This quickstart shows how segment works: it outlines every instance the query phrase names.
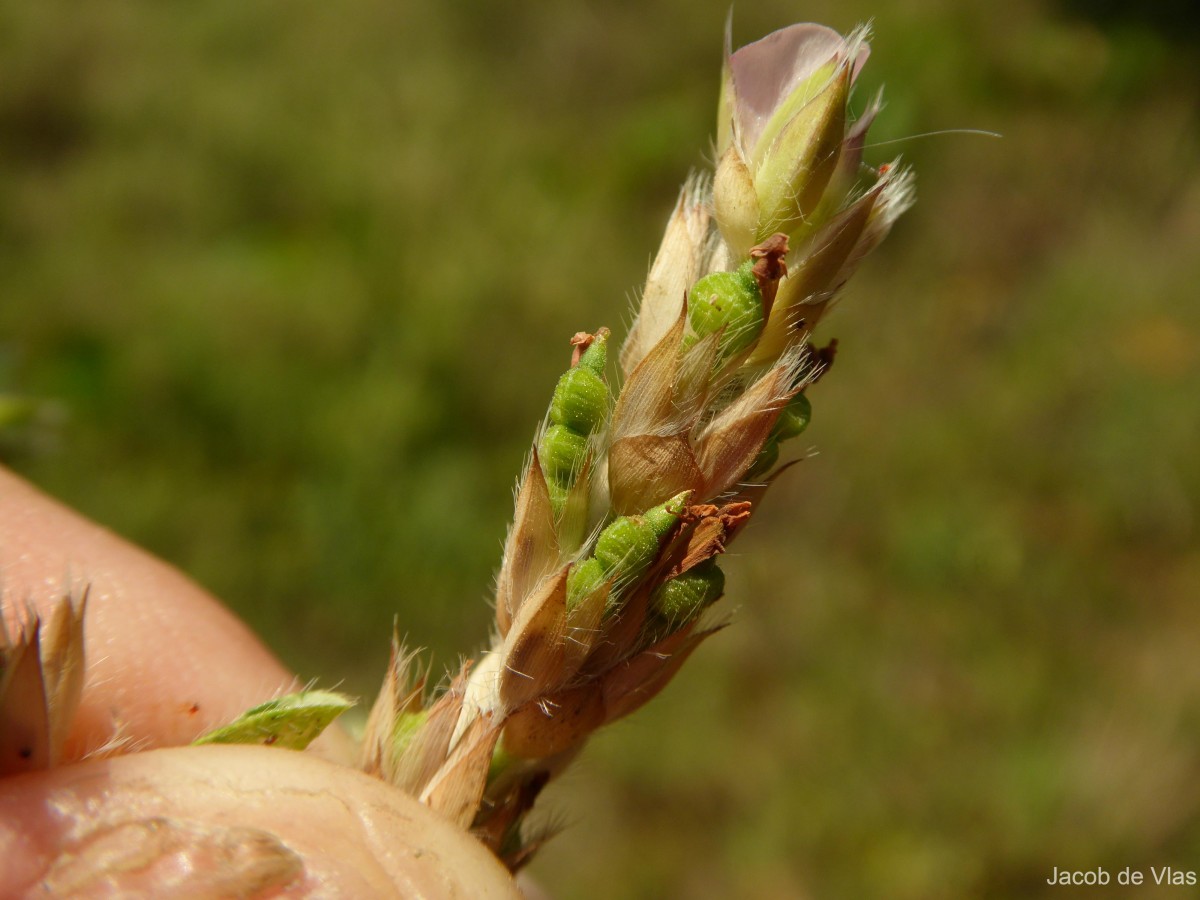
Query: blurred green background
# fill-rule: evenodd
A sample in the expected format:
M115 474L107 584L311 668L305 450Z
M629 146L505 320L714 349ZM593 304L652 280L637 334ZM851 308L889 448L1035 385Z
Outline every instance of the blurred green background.
M785 478L727 566L734 625L704 646L660 700L598 739L545 803L567 827L533 866L556 897L988 898L1060 896L1044 882L1054 868L1200 867L1200 125L1200 56L1192 4L921 0L898 4L763 1L736 9L738 44L802 17L845 29L873 16L877 33L861 96L886 81L889 104L873 130L875 163L901 153L919 172L920 201L859 275L823 333L842 340L836 370L815 391L809 442L821 452ZM444 668L481 645L514 480L576 329L623 325L684 173L709 159L725 2L500 5L481 2L178 2L0 3L0 388L53 402L59 421L4 436L4 459L43 488L176 564L237 608L300 674L370 697L385 665L391 617ZM905 137L970 126L1005 136ZM1112 885L1103 896L1152 896Z

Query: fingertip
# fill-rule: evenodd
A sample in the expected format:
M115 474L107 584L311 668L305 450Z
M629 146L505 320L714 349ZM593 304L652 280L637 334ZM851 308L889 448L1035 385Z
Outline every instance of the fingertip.
M9 897L38 883L76 895L98 884L141 895L161 895L167 887L174 896L243 896L270 888L285 896L455 896L514 898L521 896L508 872L480 843L404 793L362 773L302 753L263 747L212 746L167 749L71 766L0 781L0 892Z

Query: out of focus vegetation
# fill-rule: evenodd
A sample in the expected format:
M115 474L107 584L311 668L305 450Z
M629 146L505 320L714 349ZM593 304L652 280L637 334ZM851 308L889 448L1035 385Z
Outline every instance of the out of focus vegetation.
M877 35L865 88L886 81L889 105L874 129L876 163L901 152L919 171L920 202L863 272L824 332L843 341L835 372L814 391L816 456L789 474L727 565L734 625L705 646L660 700L595 743L549 802L569 825L534 867L556 897L1050 898L1052 868L1200 866L1200 66L1190 4L921 0L899 4L766 1L737 7L739 44L803 16L845 29L873 16ZM58 404L55 441L3 443L10 464L50 492L175 563L235 606L302 675L370 695L383 671L392 616L444 666L485 641L490 580L510 510L510 489L576 329L622 324L684 173L707 162L726 1L591 5L460 2L50 2L0 4L0 327L5 391ZM959 126L995 129L1005 137L905 137ZM1113 885L1104 896L1148 896Z

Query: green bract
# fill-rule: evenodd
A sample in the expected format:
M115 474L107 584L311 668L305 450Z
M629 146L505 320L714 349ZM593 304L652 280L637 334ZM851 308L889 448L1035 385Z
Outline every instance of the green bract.
M354 701L343 695L329 691L313 690L286 695L259 705L247 711L232 723L212 731L195 740L193 744L225 743L271 745L301 751L336 718L354 705Z

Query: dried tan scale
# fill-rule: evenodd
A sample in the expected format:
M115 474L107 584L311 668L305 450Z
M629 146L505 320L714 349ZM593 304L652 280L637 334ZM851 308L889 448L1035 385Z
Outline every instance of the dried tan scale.
M728 376L723 373L714 374L718 363L722 331L717 331L697 341L681 359L673 393L673 399L676 415L683 422L700 423Z
M22 625L15 640L5 651L2 709L3 728L0 732L0 774L8 775L48 768L51 760L49 715L46 703L46 692L38 653L41 623L35 615L32 620Z
M521 844L516 829L525 811L531 808L550 778L547 772L539 772L537 776L526 780L510 782L505 791L496 793L494 797L484 803L472 828L472 833L486 846L503 859L511 871L516 871L530 855ZM506 855L506 850L515 850L510 860Z
M614 587L614 581L610 579L601 583L598 587L581 598L567 610L567 626L564 638L565 647L564 664L572 674L577 673L599 642L605 639L603 624L603 615Z
M496 622L500 635L505 637L518 610L528 595L544 577L550 573L558 563L559 551L549 494L535 447L516 498L514 520L506 539L502 566L496 581Z
M394 739L397 723L401 716L422 712L427 673L416 674L415 665L418 655L417 651L406 650L401 644L397 634L393 632L389 663L383 686L369 714L364 730L360 756L360 768L369 774L375 775L395 784L397 777L397 756L395 752Z
M681 308L673 323L631 372L623 386L611 417L610 430L613 447L628 436L669 433L663 429L678 430L682 423L679 418L680 412L675 402L675 387L680 365L680 347L687 323L686 311ZM610 450L610 486L613 467Z
M44 681L49 727L50 765L58 762L67 734L82 694L85 671L83 625L89 590L85 588L77 604L69 597L63 599L55 606L39 647L39 654Z
M603 697L592 682L550 693L536 701L529 703L509 716L504 728L504 746L506 751L518 757L535 759L557 755L577 746L606 721Z
M12 634L0 616L0 776L50 768L59 762L67 735L81 698L85 671L84 646L84 620L89 591L85 588L78 598L68 595L59 599L45 622L29 604L17 615Z
M464 829L469 828L475 819L482 799L495 747L500 735L500 726L492 714L484 714L475 720L447 754L447 758L430 779L418 796L421 801Z
M463 706L463 685L471 664L466 664L447 690L429 707L427 719L424 724L404 747L395 764L396 775L393 784L411 794L420 796L448 757L451 750L452 740Z
M678 319L686 293L696 280L706 273L711 251L710 237L712 221L707 181L693 174L686 182L668 222L662 242L651 266L642 295L639 313L626 339L620 355L620 367L627 377Z
M503 665L498 686L501 713L516 709L565 683L573 673L567 666L566 636L567 626L566 591L567 571L566 567L552 577L546 578L519 611L500 651Z
M687 626L654 645L645 649L608 673L602 683L606 716L605 725L630 714L652 699L666 686L691 653L701 642L719 629L692 632L691 626Z
M766 373L707 425L696 441L694 452L697 465L704 479L696 495L702 497L715 497L731 489L752 465L775 424L786 400L795 390L796 373L794 364L783 363Z

